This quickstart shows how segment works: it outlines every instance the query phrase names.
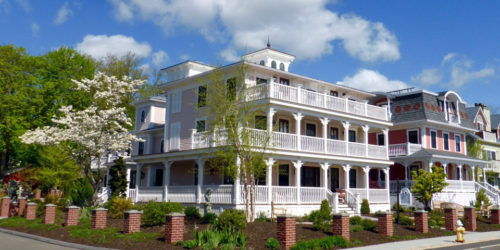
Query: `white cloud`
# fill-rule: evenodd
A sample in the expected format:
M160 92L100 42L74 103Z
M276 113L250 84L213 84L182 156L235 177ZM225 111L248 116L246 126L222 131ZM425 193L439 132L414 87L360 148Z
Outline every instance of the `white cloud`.
M453 59L457 57L457 54L455 53L449 53L447 54L443 57L441 64L442 64L442 65Z
M152 55L152 61L155 66L158 67L163 66L161 65L169 61L169 57L167 53L165 51L161 50L156 52Z
M89 34L84 37L83 41L77 44L76 49L81 52L89 55L97 59L104 57L108 54L111 54L116 56L121 57L125 55L129 52L133 53L139 58L143 58L148 57L151 53L151 46L146 42L138 43L133 37L129 37L122 35L114 35L110 36L104 35L91 35Z
M459 60L453 63L452 67L451 65L450 81L448 85L455 88L459 88L465 84L477 80L487 78L493 76L495 72L494 68L487 66L479 70L471 70L473 62L469 60L463 59L465 60Z
M355 88L367 91L389 91L407 88L410 86L405 83L398 80L389 80L388 78L377 71L370 70L366 69L360 69L356 74L352 76L345 76L342 82L337 82L337 84L344 85Z
M73 15L73 11L69 8L68 3L69 2L65 2L58 11L56 19L54 21L55 24L58 25L62 24L67 21L68 17Z
M186 61L184 60L188 60L192 57L188 54L184 54L180 56L180 59Z
M440 82L443 78L442 74L438 69L434 68L430 68L426 69L423 69L421 73L418 75L410 77L412 81L415 82L419 83L423 85L432 85Z
M141 69L144 73L148 74L152 73L153 70L150 65L146 63L147 64L144 64L140 66L139 65L139 69Z
M30 12L31 10L31 6L29 2L27 1L29 0L16 0L16 1L21 7L26 12Z
M133 22L134 18L152 22L162 28L166 34L171 34L178 29L194 32L198 32L209 41L227 45L221 54L226 59L231 61L238 58L237 53L246 50L253 50L263 48L269 35L273 46L294 54L300 59L313 59L332 53L335 42L339 42L348 54L365 62L386 61L394 61L400 58L399 46L396 36L381 23L368 21L356 15L335 13L326 8L330 3L325 0L287 0L275 1L259 0L253 1L239 0L110 0L114 6L115 18L119 21Z
M40 30L40 28L38 24L36 23L32 23L31 30L32 30L32 34L35 38L37 36Z

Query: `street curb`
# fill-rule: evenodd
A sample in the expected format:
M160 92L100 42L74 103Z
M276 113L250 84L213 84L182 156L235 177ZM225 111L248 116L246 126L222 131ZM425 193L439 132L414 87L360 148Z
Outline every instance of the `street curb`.
M102 250L111 250L111 248L104 248L92 246L90 246L74 243L66 242L58 240L48 238L36 235L26 233L17 231L10 230L2 228L0 228L0 232L30 239L39 241L50 244L57 245L70 248L86 250L91 250L95 249Z
M438 245L433 245L422 248L424 249L434 249L447 247L458 246L465 246L469 244L473 244L477 243L491 241L500 239L498 237L494 237L492 238L488 238L477 240L470 240L466 241L463 243L453 242L440 244ZM423 249L421 248L413 248L416 249ZM412 250L411 248L410 250Z

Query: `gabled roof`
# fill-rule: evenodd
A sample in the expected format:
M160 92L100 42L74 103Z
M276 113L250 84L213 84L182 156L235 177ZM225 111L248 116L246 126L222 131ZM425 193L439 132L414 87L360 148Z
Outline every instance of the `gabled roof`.
M473 107L467 107L466 110L469 116L472 120L474 120L478 113L480 108L479 106L475 106Z
M497 129L499 127L500 123L500 114L493 114L495 115L491 115L491 128L493 129Z

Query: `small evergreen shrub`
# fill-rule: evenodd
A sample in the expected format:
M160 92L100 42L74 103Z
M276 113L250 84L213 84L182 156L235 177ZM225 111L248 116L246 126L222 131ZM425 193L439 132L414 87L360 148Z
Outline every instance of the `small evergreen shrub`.
M80 178L74 182L71 189L70 188L69 198L70 198L73 205L81 207L90 206L94 192L92 185L90 183L87 178Z
M198 208L193 206L188 206L190 207L186 207L184 212L187 219L199 219L201 216Z
M331 225L331 220L332 218L330 212L331 211L329 205L328 201L326 199L321 202L320 210L315 210L311 212L309 216L308 216L310 221L313 222L313 228L317 230L322 230L326 232L330 231Z
M392 207L392 211L395 211L399 210L399 212L408 212L408 209L404 208L406 207L401 206L397 203L395 203Z
M363 199L361 205L361 214L367 215L365 214L370 214L370 210L369 203L367 199Z
M265 212L259 212L257 217L257 221L262 222L266 222L267 220L267 218Z
M480 191L476 193L476 197L475 206L478 211L479 209L480 211L481 207L482 202L484 205L489 205L489 198L487 197L484 189L481 189Z
M400 225L409 226L413 226L414 224L414 220L409 217L404 215L400 215L400 219L399 223ZM397 219L395 216L393 220L394 220L396 223Z
M246 227L246 217L244 211L240 210L230 209L225 209L220 215L217 221L217 228L222 231L231 232L238 232L244 230Z
M359 225L361 224L363 219L359 216L354 216L350 218L350 224L353 225Z
M430 222L432 219L434 225L431 227L435 228L439 228L444 226L445 225L444 212L438 209L433 209L435 210L430 211L428 215L428 222L429 226L431 226Z
M291 248L293 250L307 250L312 249L310 250L321 249L344 248L349 246L349 242L347 240L340 236L332 236L323 238L318 239L314 239L305 241L299 241L296 245Z
M356 225L351 225L350 228L350 232L360 232L364 230L363 226L358 224Z
M109 214L111 218L117 219L124 218L124 212L125 212L132 209L133 205L132 201L130 199L121 197L116 197L112 199L106 204L106 206L109 210Z
M280 244L278 240L275 238L268 238L266 242L265 247L272 250L278 250L280 248Z
M363 219L361 223L361 226L362 224L364 230L369 231L370 231L374 232L377 226L377 222L374 221L369 219Z
M151 201L143 206L142 224L146 226L151 226L162 225L165 223L167 214L176 212L180 213L184 210L182 204L173 202L157 202Z
M214 213L207 213L202 217L201 222L201 223L206 224L210 224L214 225L216 223L217 219L217 215Z

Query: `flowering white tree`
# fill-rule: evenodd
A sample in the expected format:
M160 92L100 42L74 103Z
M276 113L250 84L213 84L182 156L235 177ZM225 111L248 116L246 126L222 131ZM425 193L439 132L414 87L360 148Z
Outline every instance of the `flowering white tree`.
M58 118L53 118L54 125L28 131L21 136L21 140L27 144L53 145L63 143L67 143L72 150L72 154L82 167L84 173L89 180L94 189L94 201L96 200L99 188L103 184L104 174L100 171L103 157L110 153L123 151L129 149L132 141L140 141L140 139L130 133L126 127L132 126L132 120L127 115L123 103L128 98L144 84L144 80L130 80L126 75L122 81L113 76L109 77L102 73L98 72L93 79L84 79L80 81L72 80L77 85L76 89L92 96L92 104L84 110L74 110L70 105L60 108L62 115ZM92 171L91 164L92 160L96 162L98 171Z

